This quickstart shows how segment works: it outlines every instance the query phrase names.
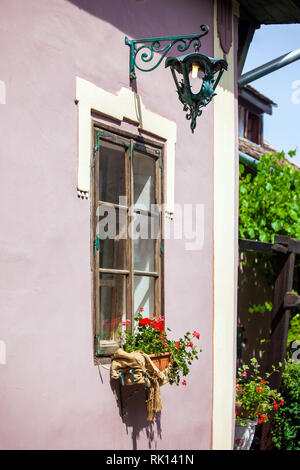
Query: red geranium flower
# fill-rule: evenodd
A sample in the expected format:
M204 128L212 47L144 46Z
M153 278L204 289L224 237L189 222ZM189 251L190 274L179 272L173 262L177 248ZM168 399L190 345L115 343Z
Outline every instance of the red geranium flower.
M145 326L150 325L152 324L152 320L148 318L143 318L139 320L139 326Z
M187 385L187 383L185 379L182 381L182 385L185 386Z
M165 322L165 318L161 316L160 316L156 318L155 318L155 314L154 317L158 323L159 322L163 322L164 323Z
M262 387L256 387L256 391L260 392L264 392L263 391Z
M276 411L278 409L278 405L276 401L275 401L273 405L273 407Z
M260 418L257 419L257 423L260 424L267 420L267 416L263 414L260 414Z
M284 406L284 400L281 400L280 405L283 406Z
M180 342L178 341L176 341L176 349L179 349L180 347Z
M195 330L193 332L193 336L197 338L198 339L200 339L200 333Z
M152 327L156 330L160 331L164 331L164 326L163 322L159 322L157 321L152 323Z
M193 348L193 342L190 341L186 343L186 346L189 347Z

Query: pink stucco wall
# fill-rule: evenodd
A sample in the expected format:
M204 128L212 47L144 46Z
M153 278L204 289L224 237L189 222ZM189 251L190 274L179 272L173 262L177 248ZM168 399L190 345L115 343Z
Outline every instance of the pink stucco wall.
M213 3L209 0L153 0L140 3L133 0L116 0L109 2L70 0L1 0L0 56L0 79L6 83L6 104L0 105L1 244L0 249L1 328L0 340L5 341L7 349L6 365L0 365L0 449L209 449L211 444L212 350L212 204L213 109L211 105L206 108L193 136L177 97L171 75L163 66L149 74L138 73L137 90L147 108L177 122L175 203L201 203L205 205L205 247L199 251L185 251L184 241L167 241L165 249L165 308L168 324L176 335L193 328L200 330L203 352L187 378L188 386L176 388L166 385L161 390L163 408L160 419L152 425L146 422L143 403L131 405L136 410L123 423L110 383L108 370L94 366L92 347L90 256L90 201L77 199L77 110L74 101L76 76L81 77L114 94L123 86L128 87L128 48L124 44L124 36L143 37L196 33L203 22L211 26L211 33L203 39L202 52L213 56Z

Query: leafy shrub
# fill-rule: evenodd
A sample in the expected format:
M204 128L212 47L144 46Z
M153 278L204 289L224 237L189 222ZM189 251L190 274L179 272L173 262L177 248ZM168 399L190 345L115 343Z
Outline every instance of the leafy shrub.
M243 165L240 165L240 174L239 197L240 202L239 213L239 234L241 238L245 238L274 243L274 235L285 235L296 238L300 238L300 206L299 202L300 184L300 172L286 162L284 152L279 152L277 155L268 153L262 156L257 166L257 172L254 177L249 173L245 175L245 169ZM295 151L290 151L288 156L292 157L295 155Z
M290 359L286 364L286 366L283 375L281 394L284 400L284 406L278 410L278 413L275 417L275 424L272 433L272 438L275 448L279 450L300 450L300 362L294 364Z

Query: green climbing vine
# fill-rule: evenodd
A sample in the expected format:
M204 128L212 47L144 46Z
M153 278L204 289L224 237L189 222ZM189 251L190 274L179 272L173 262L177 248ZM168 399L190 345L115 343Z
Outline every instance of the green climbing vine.
M264 304L257 304L259 305L253 304L253 306L248 309L249 313L264 313L267 311L272 311L273 306L272 302L268 301L265 301Z
M280 152L275 155L268 153L262 156L257 166L257 173L254 175L245 172L245 167L240 163L239 207L239 234L241 238L246 238L266 242L274 243L274 239L275 235L285 235L300 239L300 172L296 170L293 166L286 161L284 152ZM289 152L290 157L295 156L295 150Z

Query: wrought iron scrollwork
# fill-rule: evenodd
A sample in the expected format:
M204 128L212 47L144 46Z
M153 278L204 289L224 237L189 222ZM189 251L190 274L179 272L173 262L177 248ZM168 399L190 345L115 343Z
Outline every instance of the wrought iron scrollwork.
M130 47L130 78L132 79L136 78L135 69L136 68L142 71L147 72L152 71L159 66L162 61L171 48L177 43L177 51L182 52L187 51L192 45L197 53L201 46L201 38L209 32L209 26L204 24L200 26L200 34L189 35L183 36L140 39L131 40L127 37L125 37L125 44ZM153 60L156 60L155 64L150 67L143 67L142 63L150 65ZM163 46L160 43L168 41L169 43ZM155 57L155 53L161 54L159 58Z

